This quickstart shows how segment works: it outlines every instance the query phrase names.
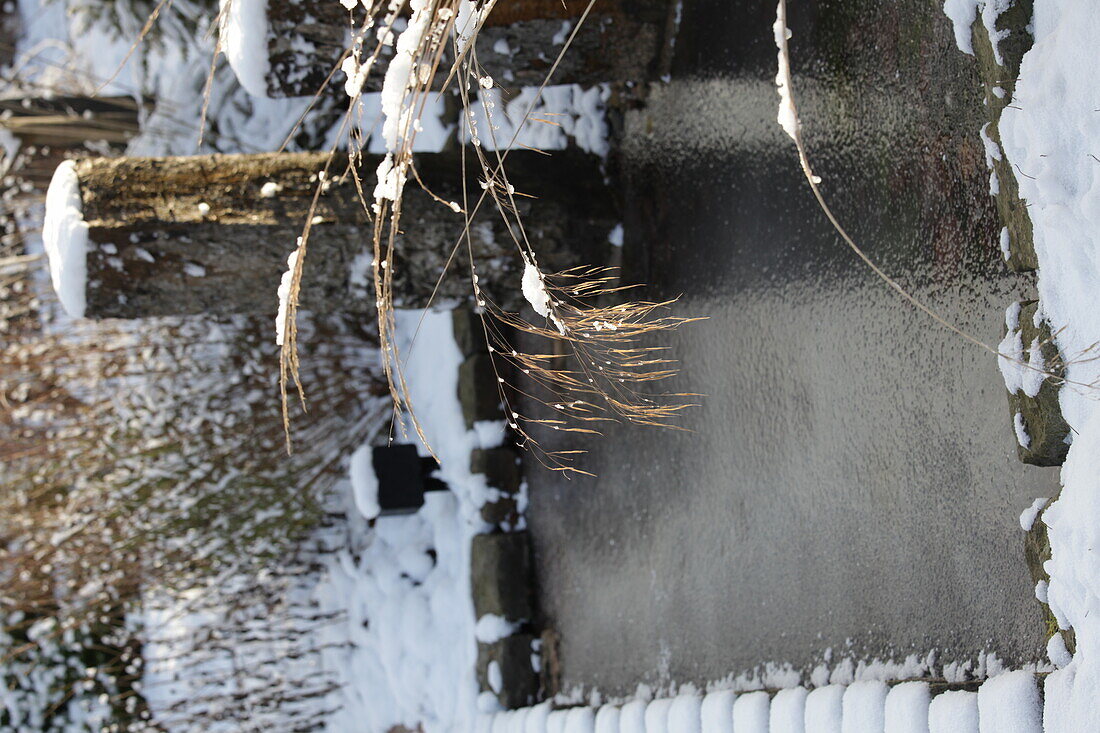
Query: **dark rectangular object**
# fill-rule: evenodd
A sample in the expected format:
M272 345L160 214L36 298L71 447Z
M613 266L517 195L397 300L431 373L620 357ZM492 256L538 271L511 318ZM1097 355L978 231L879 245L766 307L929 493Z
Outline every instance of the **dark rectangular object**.
M425 486L423 464L415 446L410 444L395 445L374 447L372 453L372 463L378 482L378 501L382 514L406 513L414 512L423 506Z

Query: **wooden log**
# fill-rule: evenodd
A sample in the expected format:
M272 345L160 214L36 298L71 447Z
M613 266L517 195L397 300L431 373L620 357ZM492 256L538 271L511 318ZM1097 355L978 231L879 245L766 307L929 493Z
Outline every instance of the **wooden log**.
M648 81L666 72L667 48L674 4L668 0L598 0L554 75L553 83L590 85L603 82ZM344 8L331 0L286 0L268 5L269 97L311 96L317 93L351 42L352 29L361 26L363 17L351 18ZM477 60L486 73L507 87L541 85L571 29L576 25L588 3L576 0L500 0L488 16L476 42ZM363 90L378 91L384 76L389 56L380 58ZM342 93L343 73L337 73L332 87ZM441 67L449 68L454 59L448 50Z
M331 176L324 180L325 154L300 153L156 158L84 159L74 164L88 237L85 316L93 318L125 318L206 313L216 315L277 310L277 286L307 218L313 220L301 298L303 310L372 313L374 296L369 266L373 228L342 155L330 165ZM597 158L571 150L549 156L518 150L507 157L508 175L516 190L536 197L518 199L529 237L547 270L604 260L607 235L618 219ZM426 305L452 249L464 231L464 217L436 201L411 179L404 198L401 232L396 241L393 266L395 301L400 308ZM483 292L506 308L519 306L522 262L498 211L487 201L470 231ZM414 164L426 186L445 201L463 201L460 150L416 156ZM462 251L436 294L436 303L472 300L467 254ZM378 157L367 157L360 173L367 196L371 194ZM482 193L478 171L470 166L464 181L473 200ZM325 186L315 211L310 209L321 177Z
M8 131L18 140L21 152L15 170L21 178L44 186L60 162L77 150L83 150L85 154L105 155L108 149L120 151L139 130L139 111L137 102L129 97L56 96L47 98L31 97L0 99L0 127Z

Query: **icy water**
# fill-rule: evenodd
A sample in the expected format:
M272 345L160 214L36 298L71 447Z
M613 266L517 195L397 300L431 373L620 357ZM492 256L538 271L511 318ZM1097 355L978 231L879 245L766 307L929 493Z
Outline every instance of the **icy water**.
M993 358L936 325L886 288L838 241L801 180L793 147L775 124L773 2L686 1L671 82L653 91L648 109L627 115L623 147L626 278L648 284L652 297L683 296L675 312L711 318L670 338L684 369L672 389L707 393L704 406L686 417L687 433L614 427L580 464L599 478L568 481L532 466L529 518L547 621L559 634L563 689L595 687L608 694L631 693L637 683L704 683L771 661L808 669L825 659L922 656L935 649L940 664L992 652L1012 666L1043 657L1043 626L1024 560L1018 517L1034 497L1052 494L1056 473L1019 464L1003 386ZM999 342L1005 306L1034 289L1028 276L1009 275L1000 260L997 224L978 130L985 121L974 61L957 50L940 0L791 2L795 75L810 152L837 215L878 262L947 317L989 343Z

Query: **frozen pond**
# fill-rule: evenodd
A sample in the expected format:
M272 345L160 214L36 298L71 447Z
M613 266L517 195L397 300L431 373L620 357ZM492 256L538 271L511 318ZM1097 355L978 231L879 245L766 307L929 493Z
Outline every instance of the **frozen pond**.
M938 662L967 661L991 651L1011 666L1043 659L1043 623L1026 566L1018 517L1036 496L1051 496L1056 473L1018 463L1004 387L994 359L913 310L854 258L829 227L800 177L793 147L775 123L773 3L687 0L671 82L654 91L648 110L629 114L623 151L626 279L649 284L653 297L683 296L676 313L711 317L671 338L683 370L672 391L705 391L708 399L684 423L691 433L614 427L580 464L600 477L570 481L530 466L532 528L546 619L561 636L562 687L594 686L611 695L632 692L637 682L707 682L771 660L810 670L831 647L833 659L938 654ZM997 221L978 131L985 121L974 60L958 51L939 0L792 2L794 73L810 151L828 199L853 235L888 272L954 322L993 345L1000 341L1005 306L1034 292L1030 277L1009 274L1000 258Z

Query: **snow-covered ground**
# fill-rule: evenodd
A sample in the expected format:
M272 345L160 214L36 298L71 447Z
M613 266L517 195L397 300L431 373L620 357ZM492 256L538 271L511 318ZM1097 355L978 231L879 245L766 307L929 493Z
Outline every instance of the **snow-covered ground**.
M322 608L346 611L345 621L330 632L352 643L328 652L326 662L347 677L337 696L339 708L329 723L332 730L384 731L397 724L422 725L427 732L469 730L479 709L475 665L477 654L476 623L470 592L470 547L473 536L489 528L480 517L480 507L495 495L482 476L469 473L471 450L497 446L504 437L503 422L493 429L466 429L458 398L458 367L462 357L453 337L450 312L428 312L421 323L420 311L398 311L398 345L407 357L406 373L416 414L441 465L437 475L451 491L427 493L425 506L415 514L381 517L372 531L359 533L351 546L334 556L316 590ZM409 428L407 442L416 442L423 457L430 453ZM364 488L355 486L352 493L358 497Z
M1012 104L1004 112L999 125L1005 153L1016 171L1021 197L1026 201L1034 229L1040 303L1067 363L1067 384L1060 392L1061 411L1071 428L1072 443L1061 476L1063 488L1058 500L1042 514L1049 529L1052 557L1046 567L1051 579L1045 595L1061 627L1075 630L1077 649L1070 663L1049 677L1046 688L1048 730L1067 731L1096 728L1096 697L1100 687L1100 561L1094 551L1100 541L1100 400L1100 363L1093 357L1100 335L1100 167L1094 151L1100 138L1100 77L1089 71L1094 67L1096 42L1100 39L1100 18L1093 3L1076 0L1036 0L1033 20L1034 46L1024 57ZM1056 663L1064 663L1064 648L1050 654Z

